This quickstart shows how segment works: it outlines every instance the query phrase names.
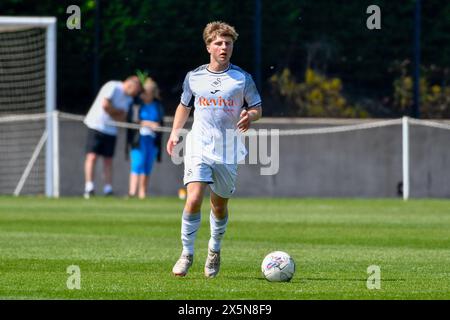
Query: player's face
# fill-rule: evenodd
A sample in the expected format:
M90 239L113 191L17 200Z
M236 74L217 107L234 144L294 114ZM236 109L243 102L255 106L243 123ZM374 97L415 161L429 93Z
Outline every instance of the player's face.
M207 47L208 52L210 53L211 59L218 63L218 64L223 65L228 64L232 54L233 50L233 41L231 37L227 37L217 36Z

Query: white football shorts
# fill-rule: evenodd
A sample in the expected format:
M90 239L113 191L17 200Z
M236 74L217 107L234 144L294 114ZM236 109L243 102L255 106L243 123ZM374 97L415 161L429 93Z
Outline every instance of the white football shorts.
M237 174L237 168L238 164L230 164L218 163L213 161L209 161L199 156L184 156L184 176L183 180L185 186L191 182L204 182L209 184L212 191L219 196L223 198L231 198L231 197L235 190L235 185Z

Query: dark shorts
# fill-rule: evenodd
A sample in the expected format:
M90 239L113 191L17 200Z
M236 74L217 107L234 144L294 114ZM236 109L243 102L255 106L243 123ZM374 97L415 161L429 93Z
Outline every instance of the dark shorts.
M116 136L105 134L96 130L88 128L87 142L86 147L86 153L94 153L106 157L113 157L115 149L116 140Z

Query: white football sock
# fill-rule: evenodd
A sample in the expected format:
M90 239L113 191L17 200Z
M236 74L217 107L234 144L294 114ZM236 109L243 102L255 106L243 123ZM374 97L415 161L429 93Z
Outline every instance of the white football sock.
M201 212L190 214L183 212L181 230L181 239L183 247L183 254L194 255L194 244L197 233L200 226L201 220Z
M221 220L219 220L214 216L212 211L211 210L210 217L210 226L211 236L209 242L209 248L215 252L219 252L221 248L221 243L225 233L227 227L228 217L228 211L225 217Z
M90 192L94 190L94 183L90 181L88 182L86 182L85 185L85 192Z

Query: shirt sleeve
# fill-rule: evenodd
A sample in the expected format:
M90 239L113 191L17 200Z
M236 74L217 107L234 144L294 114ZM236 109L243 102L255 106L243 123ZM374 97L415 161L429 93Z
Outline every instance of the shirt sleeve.
M255 84L250 74L246 73L246 78L244 92L244 98L249 108L259 106L261 105L261 98L259 94Z
M114 93L116 86L114 82L115 81L109 81L103 85L100 91L100 95L101 97L106 99L111 100L114 94Z
M187 73L187 74L183 83L183 91L181 97L181 101L180 101L184 106L188 107L191 100L193 94L189 84L190 71L189 73Z

